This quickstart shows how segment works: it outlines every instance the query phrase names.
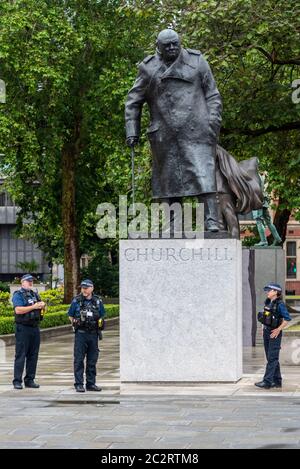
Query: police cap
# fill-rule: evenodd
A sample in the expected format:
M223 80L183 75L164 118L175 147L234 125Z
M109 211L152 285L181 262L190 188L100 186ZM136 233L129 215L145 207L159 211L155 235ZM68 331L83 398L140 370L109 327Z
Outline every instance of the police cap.
M282 290L282 287L278 284L274 283L270 283L266 285L263 290L266 291L274 290L280 292L281 294Z
M34 277L30 274L24 274L21 278L21 282L26 281L33 281L34 279Z
M80 285L82 287L86 287L84 288L90 287L94 287L94 285L92 281L88 279L86 279L82 281Z

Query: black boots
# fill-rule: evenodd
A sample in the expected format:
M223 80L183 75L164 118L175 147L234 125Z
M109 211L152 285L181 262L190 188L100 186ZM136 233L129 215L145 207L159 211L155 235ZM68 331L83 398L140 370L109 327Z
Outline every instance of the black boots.
M93 385L89 385L89 387L87 384L86 389L87 391L91 391L100 392L102 389L96 385L94 383Z
M14 389L20 390L24 388L23 387L21 383L16 383L18 382L14 383L13 382Z
M75 388L76 392L84 393L85 391L85 389L83 385L75 385Z
M41 386L33 381L28 381L30 382L25 382L25 387L28 388L38 389Z
M270 385L264 381L260 381L262 382L255 383L255 386L262 389L270 389L271 387L271 385Z
M87 385L85 389L83 385L75 385L75 389L77 393L78 392L84 393L86 391L91 391L100 392L102 389L96 385L94 384L90 385Z
M29 381L24 383L25 388L28 388L37 389L41 386L39 385L33 381ZM13 383L14 389L20 390L24 388L23 387L22 383L18 382L15 382Z
M276 383L274 382L270 385L264 381L260 381L262 382L255 383L255 386L261 388L261 389L265 389L278 388L278 389L282 388L282 384L280 383Z

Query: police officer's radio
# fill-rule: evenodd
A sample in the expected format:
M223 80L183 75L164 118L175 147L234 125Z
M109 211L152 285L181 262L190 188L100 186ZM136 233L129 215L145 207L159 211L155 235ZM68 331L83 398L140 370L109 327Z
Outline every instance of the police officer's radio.
M265 326L272 328L270 329L275 329L279 327L280 326L282 322L282 318L279 317L273 309L268 306L265 306L263 312L258 312L257 318L259 322Z

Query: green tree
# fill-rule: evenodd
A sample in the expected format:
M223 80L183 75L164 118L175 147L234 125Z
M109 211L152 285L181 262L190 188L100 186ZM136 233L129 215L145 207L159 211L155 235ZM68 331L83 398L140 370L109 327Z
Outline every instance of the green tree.
M121 9L125 2L110 0L30 0L18 1L0 3L1 24L0 29L0 61L1 75L7 85L7 103L0 117L1 152L5 153L0 170L7 176L7 187L21 209L19 216L19 233L32 238L48 254L49 260L64 260L65 274L65 301L69 301L76 291L79 280L79 261L82 250L90 239L95 237L94 212L99 201L113 199L119 187L130 189L127 178L130 162L124 149L123 100L130 81L131 70L143 51L148 36L143 32L150 29L145 18L133 13L129 15ZM122 167L117 173L111 165L112 160ZM23 224L22 220L30 215L30 224ZM106 96L110 92L109 106Z

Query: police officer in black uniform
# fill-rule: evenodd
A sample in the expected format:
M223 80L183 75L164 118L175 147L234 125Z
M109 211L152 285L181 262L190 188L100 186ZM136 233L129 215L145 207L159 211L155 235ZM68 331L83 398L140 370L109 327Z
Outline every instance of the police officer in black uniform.
M16 328L15 327L16 347L14 369L14 377L13 381L14 389L23 389L22 380L25 362L26 360L26 374L24 380L25 387L32 388L39 388L39 385L34 381L35 379L40 343L40 333L39 326L40 322L43 318L44 310L46 305L40 298L38 294L32 290L34 278L29 274L25 274L21 279L21 289L15 292L12 300L14 308Z
M81 282L81 294L74 298L69 309L68 314L75 333L74 352L74 362L75 388L77 392L85 392L84 383L84 360L86 357L86 391L101 391L101 388L96 385L96 366L99 354L98 341L101 335L101 330L103 327L103 320L105 313L104 307L101 298L93 293L94 287L92 280L86 279Z
M281 347L282 331L288 324L291 318L285 304L282 299L282 289L280 285L275 283L270 283L264 287L264 291L268 294L265 302L264 311L258 314L258 319L263 325L263 331L264 345L267 362L266 370L263 380L255 384L259 389L282 388L282 378L280 369L279 356Z

